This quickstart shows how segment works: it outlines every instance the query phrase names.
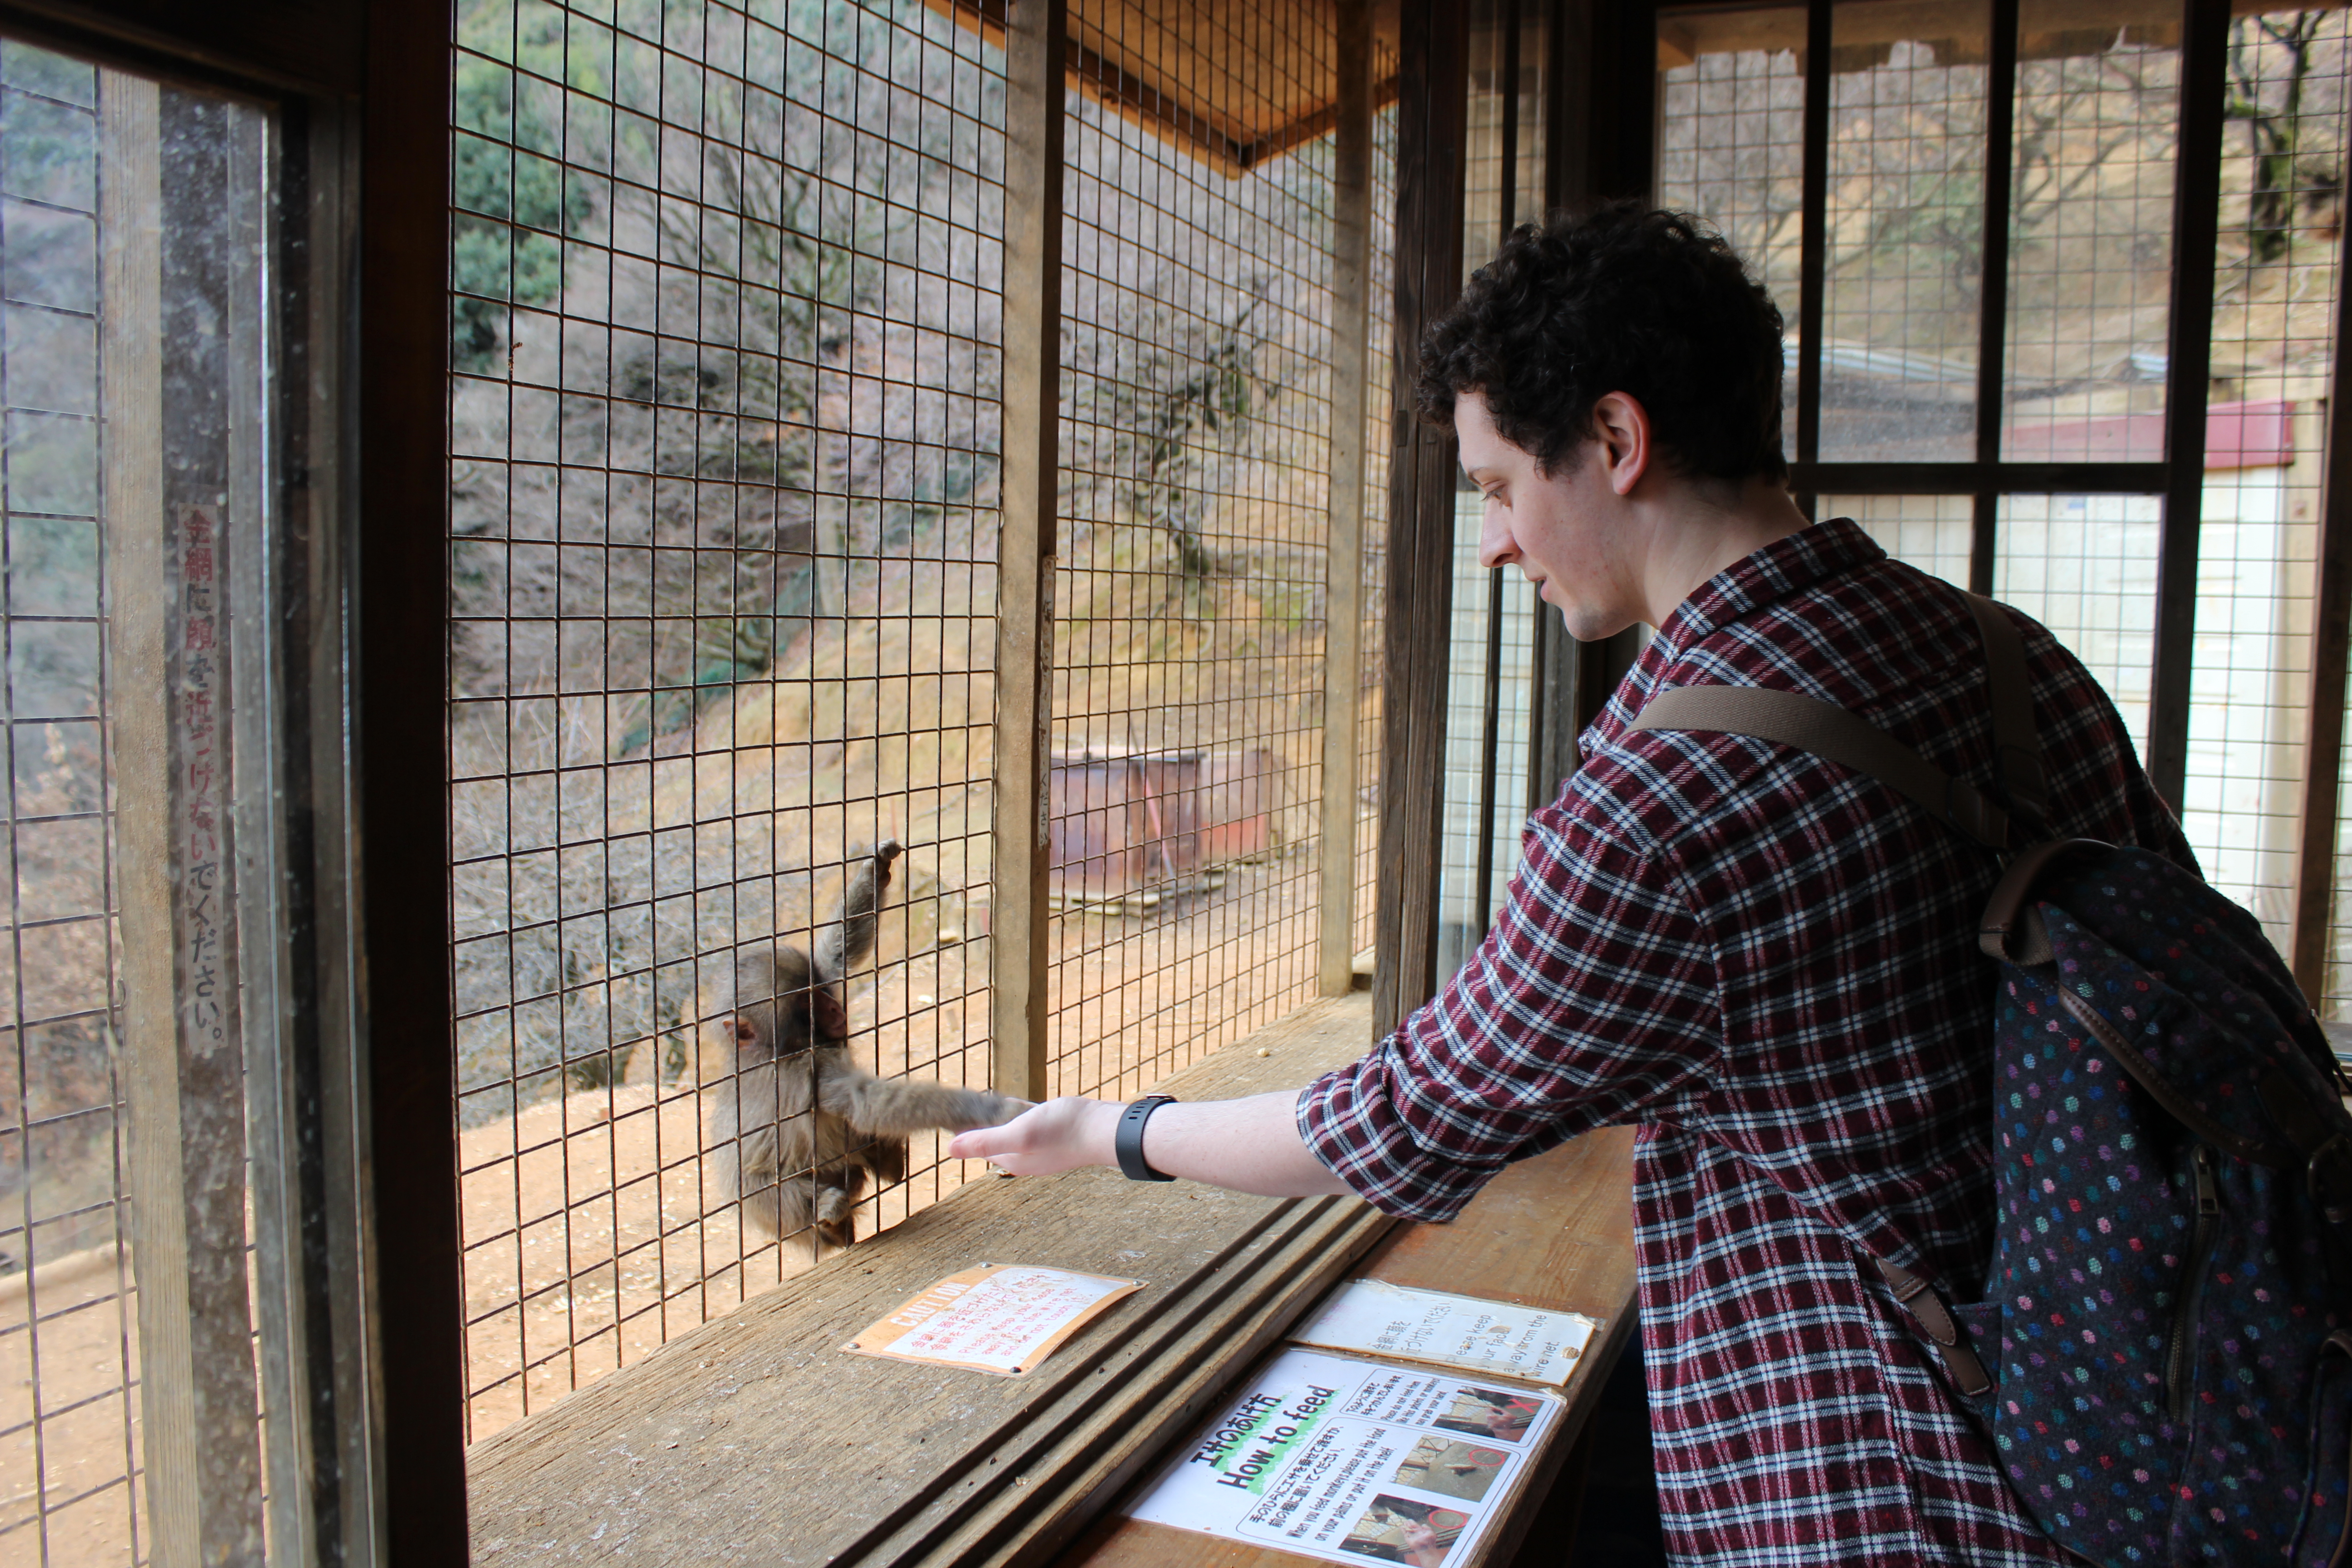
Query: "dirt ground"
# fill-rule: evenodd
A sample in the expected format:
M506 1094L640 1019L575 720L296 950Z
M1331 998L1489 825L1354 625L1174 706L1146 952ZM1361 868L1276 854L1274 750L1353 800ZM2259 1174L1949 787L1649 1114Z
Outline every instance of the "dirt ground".
M134 1509L144 1549L143 1491L123 1479L136 1471L138 1411L122 1391L138 1376L135 1292L121 1289L130 1272L110 1248L72 1254L42 1265L37 1274L0 1278L0 1561L30 1565L47 1562L53 1568L110 1568L130 1563ZM32 1424L36 1347L43 1421ZM24 1331L29 1310L39 1314L37 1340ZM53 1511L42 1521L37 1500L50 1498Z

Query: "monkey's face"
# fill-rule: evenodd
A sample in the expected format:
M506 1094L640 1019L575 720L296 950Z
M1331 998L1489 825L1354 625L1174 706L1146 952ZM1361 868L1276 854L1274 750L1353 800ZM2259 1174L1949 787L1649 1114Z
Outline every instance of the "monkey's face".
M717 1078L820 1047L837 1045L848 1037L847 1020L840 1002L830 988L818 984L810 959L796 947L781 943L743 953L737 965L732 994L704 1009L705 1054Z

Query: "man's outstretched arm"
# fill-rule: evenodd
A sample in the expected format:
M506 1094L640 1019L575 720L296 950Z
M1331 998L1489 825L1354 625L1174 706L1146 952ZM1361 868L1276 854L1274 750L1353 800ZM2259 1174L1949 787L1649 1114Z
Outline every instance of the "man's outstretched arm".
M1297 1090L1284 1090L1240 1100L1162 1105L1145 1127L1143 1152L1147 1163L1160 1173L1268 1197L1347 1194L1349 1187L1307 1149L1296 1124ZM1088 1165L1117 1166L1113 1138L1124 1103L1070 1097L1045 1101L1003 1126L962 1131L949 1145L950 1157L990 1160L1016 1175L1043 1174Z

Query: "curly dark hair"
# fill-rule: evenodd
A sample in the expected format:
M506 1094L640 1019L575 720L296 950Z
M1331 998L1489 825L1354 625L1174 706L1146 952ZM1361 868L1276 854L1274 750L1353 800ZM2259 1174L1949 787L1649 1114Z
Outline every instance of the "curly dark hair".
M1498 434L1534 457L1546 474L1573 468L1597 399L1614 390L1632 395L1646 409L1655 437L1675 471L1696 479L1786 478L1781 444L1782 320L1777 306L1718 232L1697 217L1627 202L1518 228L1422 337L1417 398L1423 417L1449 429L1459 394L1481 392Z

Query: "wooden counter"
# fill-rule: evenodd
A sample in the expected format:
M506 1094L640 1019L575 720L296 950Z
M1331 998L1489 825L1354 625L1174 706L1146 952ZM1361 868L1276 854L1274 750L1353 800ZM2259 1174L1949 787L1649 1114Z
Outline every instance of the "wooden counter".
M1502 1529L1453 1568L1510 1563L1573 1448L1612 1367L1635 1331L1631 1179L1633 1131L1604 1129L1506 1171L1452 1224L1400 1226L1349 1276L1586 1314L1602 1322L1566 1388L1569 1409L1539 1452ZM1057 1568L1290 1568L1318 1560L1118 1516L1115 1513L1060 1559Z
M486 1566L552 1558L660 1563L859 1564L859 1568L1026 1568L1053 1561L1222 1402L1267 1350L1336 1285L1372 1266L1381 1278L1580 1310L1606 1321L1610 1345L1630 1322L1629 1135L1595 1134L1507 1173L1453 1226L1400 1226L1353 1198L1261 1199L1183 1183L1138 1185L1105 1170L972 1184L881 1236L840 1254L478 1445L467 1457L473 1561ZM847 1339L937 1279L985 1259L1148 1279L1150 1286L1091 1323L1029 1376L1004 1379L842 1353ZM1233 1097L1304 1084L1370 1046L1370 998L1361 994L1314 1004L1177 1075L1165 1087L1188 1099ZM1570 1390L1571 1412L1522 1495L1538 1500L1581 1425L1608 1355L1591 1352ZM1102 1562L1175 1563L1204 1538L1176 1531L1163 1552L1113 1531Z

